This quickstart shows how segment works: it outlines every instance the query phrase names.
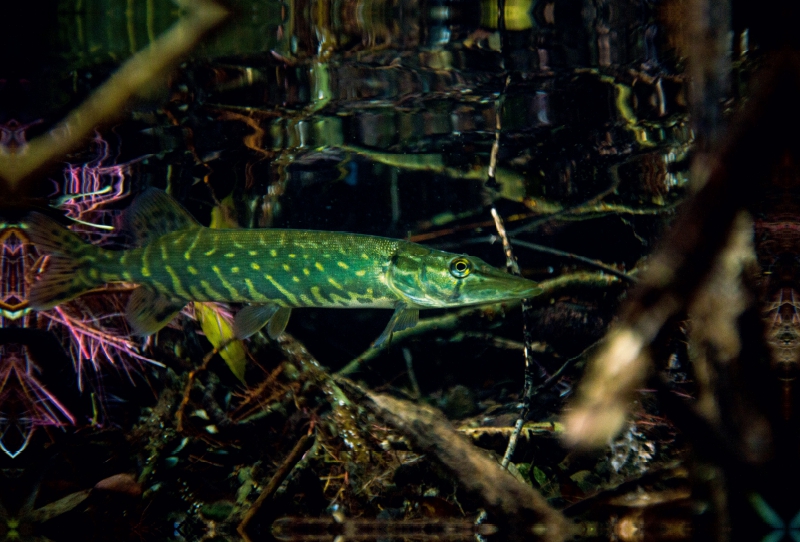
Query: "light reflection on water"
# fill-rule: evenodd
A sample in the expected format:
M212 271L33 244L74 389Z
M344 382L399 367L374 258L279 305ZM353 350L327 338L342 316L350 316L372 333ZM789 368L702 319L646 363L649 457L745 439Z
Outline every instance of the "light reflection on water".
M124 517L143 538L234 539L244 517L253 539L273 535L280 540L462 539L493 535L493 519L478 527L472 521L487 504L461 489L455 477L326 379L326 373L357 366L349 375L369 387L439 407L474 444L501 455L518 410L524 346L536 352L540 384L601 337L627 284L568 257L573 254L608 264L624 274L638 268L687 190L692 130L687 119L686 79L659 4L637 3L522 1L447 2L296 1L292 2L234 2L228 24L207 37L166 80L149 85L115 124L99 127L94 148L89 143L27 186L26 203L108 226L118 223L129 196L151 185L167 189L205 225L337 230L404 238L482 258L501 268L505 261L488 208L495 205L514 241L558 249L558 254L515 248L524 275L535 280L562 279L527 315L533 343L522 343L522 317L514 306L431 315L424 333L397 337L397 345L374 352L367 349L389 317L381 311L300 310L293 316L287 341L275 347L262 338L252 341L244 386L213 351L210 333L184 314L154 340L128 339L121 313L128 285L69 304L65 313L78 316L54 330L73 366L54 369L46 362L3 350L4 362L41 388L39 395L7 378L0 394L0 426L13 451L0 458L10 489L0 493L0 517L26 520L33 532L54 539L89 518L91 536L108 537L110 520ZM646 394L627 433L597 456L575 456L560 446L554 421L581 370L570 367L561 383L541 392L512 462L511 474L573 520L577 537L625 540L691 538L690 516L701 504L690 500L690 476L676 463L687 454L679 433ZM129 58L170 28L182 14L169 3L105 1L101 3L61 2L47 27L52 48L0 87L7 100L29 93L37 107L2 112L4 148L18 147L51 127ZM4 237L4 277L15 285L3 288L3 327L53 332L52 316L21 311L25 280L39 262L19 259L17 236ZM78 492L51 518L34 510ZM525 535L556 539L535 520L526 525ZM34 494L35 505L16 506L22 495ZM81 226L98 243L107 234ZM14 209L5 223L18 224L22 212ZM316 437L292 457L306 433ZM486 186L490 169L496 172L497 187ZM133 477L104 484L121 472ZM77 182L91 196L77 198Z

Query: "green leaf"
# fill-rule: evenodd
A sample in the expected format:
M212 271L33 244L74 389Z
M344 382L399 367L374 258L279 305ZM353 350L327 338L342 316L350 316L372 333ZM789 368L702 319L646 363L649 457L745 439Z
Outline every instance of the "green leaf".
M194 302L195 317L199 322L206 337L218 352L234 375L243 383L246 366L246 350L242 341L235 339L232 323L221 316L216 305L212 303L206 303Z
M233 503L226 501L217 501L219 502L203 504L199 511L201 515L207 519L219 522L224 521L229 517L236 507Z
M528 484L531 484L531 463L520 463L516 465L517 469L522 476Z
M544 487L548 483L547 478L544 472L540 468L533 466L533 477L534 479L540 487Z

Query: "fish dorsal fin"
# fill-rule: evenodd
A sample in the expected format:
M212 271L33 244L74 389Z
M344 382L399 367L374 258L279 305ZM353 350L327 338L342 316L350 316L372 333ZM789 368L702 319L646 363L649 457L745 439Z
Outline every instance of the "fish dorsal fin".
M277 339L284 331L288 323L291 312L291 308L280 307L270 319L267 325L267 333L271 339Z
M419 310L410 308L405 304L401 303L396 308L389 322L383 332L375 341L372 346L376 348L391 338L393 333L414 327L417 323L419 319Z
M134 236L137 245L142 246L154 239L174 231L202 227L191 214L176 201L163 191L155 188L149 188L139 195L124 214L124 226Z
M139 286L133 290L126 308L126 316L133 333L137 335L151 335L167 325L185 305L185 301L168 299L158 294L145 286Z
M257 304L247 306L242 309L235 315L234 322L234 334L237 339L245 339L256 333L267 324L280 307L275 304Z

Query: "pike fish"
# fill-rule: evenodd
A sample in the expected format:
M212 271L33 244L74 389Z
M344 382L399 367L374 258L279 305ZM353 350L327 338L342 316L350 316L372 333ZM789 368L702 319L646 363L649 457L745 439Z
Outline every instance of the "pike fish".
M134 333L147 336L161 329L190 301L251 303L236 314L233 327L238 338L248 337L266 325L269 336L276 339L285 329L292 309L304 307L355 308L390 308L395 310L387 326L374 345L380 345L395 332L416 325L420 309L458 307L532 297L542 292L536 282L502 272L477 258L437 250L402 240L339 232L273 229L213 229L201 226L186 209L161 190L149 189L137 198L125 214L126 227L136 236L137 248L110 251L83 241L78 235L42 214L32 213L25 224L26 235L39 251L48 255L29 291L28 304L34 310L46 310L105 284L119 281L136 284L126 307L126 317Z

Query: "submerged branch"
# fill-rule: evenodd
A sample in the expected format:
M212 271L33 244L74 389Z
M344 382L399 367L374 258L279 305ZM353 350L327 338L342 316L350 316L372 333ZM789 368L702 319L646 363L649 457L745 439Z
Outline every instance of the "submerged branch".
M550 506L544 498L530 486L518 481L483 451L475 447L462 435L458 433L441 413L429 407L414 404L385 395L370 392L341 377L336 377L336 382L353 397L359 396L361 405L406 435L415 446L436 457L438 461L452 472L466 489L481 496L489 512L495 516L496 523L504 533L506 540L519 540L530 539L535 532L543 541L552 542L564 540L570 537L571 527L567 519L559 512Z
M125 106L130 100L147 91L149 86L195 47L205 35L220 24L228 15L228 10L211 0L195 0L191 2L178 2L187 11L173 27L159 37L149 46L138 52L128 60L104 83L91 94L89 98L46 134L35 139L15 153L0 156L0 177L5 179L13 186L46 164L58 159L80 144L96 130L98 125L110 122L125 112Z
M387 341L375 348L368 349L337 372L338 375L346 376L356 372L366 363L378 357L392 346L397 344L411 337L437 331L456 330L465 319L480 312L489 311L499 312L505 309L515 308L520 305L520 301L505 302L483 306L472 306L431 318L421 319L416 326L393 334L391 342ZM577 272L540 282L539 287L543 290L541 294L531 300L532 305L549 303L550 298L574 287L606 288L620 281L618 277L605 273Z

